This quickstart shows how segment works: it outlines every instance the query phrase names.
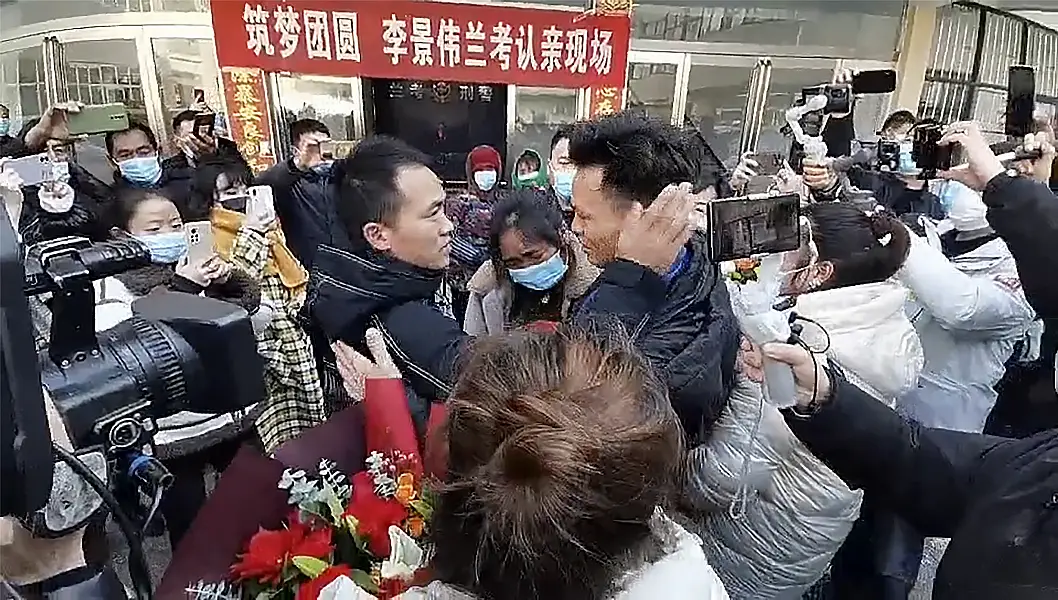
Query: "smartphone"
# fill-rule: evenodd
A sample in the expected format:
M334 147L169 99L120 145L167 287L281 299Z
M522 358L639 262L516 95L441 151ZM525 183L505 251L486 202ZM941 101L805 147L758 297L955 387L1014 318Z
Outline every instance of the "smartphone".
M730 261L763 254L791 251L799 248L801 241L801 200L797 193L777 195L763 194L737 197L713 201L709 205L707 212L710 260L716 262Z
M779 153L768 152L751 154L749 158L757 163L758 167L754 169L758 175L762 175L773 176L777 175L782 168L785 158Z
M193 104L198 104L205 105L205 93L203 89L199 88L193 88Z
M84 106L78 113L68 113L68 121L69 133L76 136L81 135L89 135L126 130L129 126L129 120L127 108L121 102L109 104Z
M205 139L213 137L216 119L216 114L208 111L203 113L199 113L195 116L193 134L200 139Z
M1033 117L1035 109L1035 74L1034 67L1019 65L1009 67L1005 123L1005 135L1021 138L1034 131Z
M214 248L214 240L212 232L212 227L210 221L199 221L184 224L184 230L188 245L188 260L190 264L193 264L206 261L215 253Z
M53 180L52 169L52 164L47 152L7 161L4 165L4 170L15 172L21 180L23 187L34 186Z
M334 140L326 140L320 142L320 153L322 158L329 160L337 158L336 154L338 145Z
M272 187L265 185L258 185L256 186L250 186L247 190L249 197L246 208L247 214L253 213L264 216L266 221L274 220L276 217Z
M895 70L891 69L875 70L861 71L854 74L851 83L853 94L883 94L895 91L897 74Z
M953 145L939 146L938 143L943 134L943 126L936 124L929 124L916 127L913 134L911 154L917 166L920 170L919 179L926 180L936 178L938 171L950 170L953 166L954 150Z

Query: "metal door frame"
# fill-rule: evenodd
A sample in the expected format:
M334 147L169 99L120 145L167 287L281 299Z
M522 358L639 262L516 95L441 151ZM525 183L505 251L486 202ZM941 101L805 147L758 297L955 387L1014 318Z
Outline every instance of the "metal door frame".
M685 52L661 52L630 50L628 56L628 71L625 79L626 83L622 100L622 106L627 106L630 86L630 79L632 64L671 64L677 66L670 117L670 123L675 124L681 123L684 111L684 105L686 100L690 62Z

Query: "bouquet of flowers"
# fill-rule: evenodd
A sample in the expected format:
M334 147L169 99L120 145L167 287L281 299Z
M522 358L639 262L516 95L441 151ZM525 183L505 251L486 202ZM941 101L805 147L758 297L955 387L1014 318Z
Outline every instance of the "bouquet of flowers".
M316 476L310 477L303 470L285 469L277 486L286 492L292 509L281 529L261 529L249 539L246 550L230 568L230 581L215 584L199 584L187 590L194 600L303 600L390 599L406 591L429 559L428 525L432 512L432 498L422 483L422 471L416 456L395 451L385 454L375 451L368 455L366 469L348 478L328 459L321 459Z

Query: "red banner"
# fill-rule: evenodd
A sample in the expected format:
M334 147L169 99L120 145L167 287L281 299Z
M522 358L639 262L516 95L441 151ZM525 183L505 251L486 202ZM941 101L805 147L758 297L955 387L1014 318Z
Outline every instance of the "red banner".
M262 70L222 67L222 76L224 91L228 110L229 134L239 147L240 152L257 174L274 165L276 161L272 143L270 119L266 99L266 92Z
M623 106L624 86L618 87L606 86L608 87L593 87L591 90L589 112L589 118L594 118L613 114L622 110Z
M624 85L631 30L629 15L598 15L579 12L509 6L403 0L328 0L280 1L211 0L211 9L219 65L308 74L396 79L456 81L570 88Z

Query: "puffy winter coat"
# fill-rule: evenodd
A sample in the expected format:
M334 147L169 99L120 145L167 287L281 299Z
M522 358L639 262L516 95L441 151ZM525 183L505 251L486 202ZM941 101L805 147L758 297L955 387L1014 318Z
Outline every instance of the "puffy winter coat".
M778 409L764 401L761 386L740 378L708 442L691 450L692 467L686 489L697 531L705 541L705 554L734 600L796 600L821 577L859 515L862 493L851 489L804 446L791 432ZM914 329L902 311L908 292L892 281L808 294L800 297L793 311L816 322L805 322L801 336L812 347L822 349L829 345L827 356L886 405L914 386L924 362Z
M1014 260L1002 239L995 239L950 260L923 239L914 235L910 254L897 276L913 295L906 309L919 334L926 361L918 386L898 401L897 409L925 426L980 433L997 397L994 387L1003 376L1005 363L1034 318L1034 313L1023 293Z

